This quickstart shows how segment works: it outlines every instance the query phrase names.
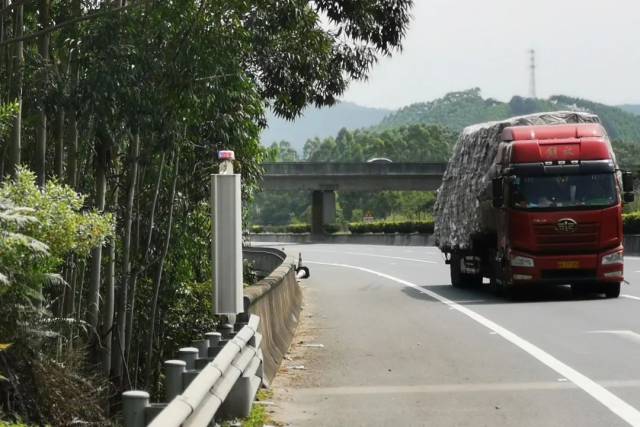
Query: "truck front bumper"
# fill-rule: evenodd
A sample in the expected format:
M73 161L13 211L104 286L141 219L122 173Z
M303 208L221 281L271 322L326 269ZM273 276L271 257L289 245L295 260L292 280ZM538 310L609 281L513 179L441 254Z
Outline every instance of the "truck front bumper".
M562 284L595 283L618 283L624 280L623 275L624 270L622 261L614 263L603 263L603 258L622 251L622 246L594 254L575 254L571 255L557 254L540 256L517 251L513 251L511 255L512 259L517 256L531 259L533 266L511 266L511 284Z

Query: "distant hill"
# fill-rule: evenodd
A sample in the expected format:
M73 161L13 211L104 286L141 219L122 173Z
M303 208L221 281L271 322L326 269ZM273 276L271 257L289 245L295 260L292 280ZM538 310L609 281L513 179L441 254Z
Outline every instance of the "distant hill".
M627 142L640 143L640 117L622 109L582 99L563 96L554 96L545 100L518 97L514 97L507 103L491 99L483 99L480 93L480 89L475 88L467 91L450 93L439 99L430 102L413 104L400 109L384 118L375 129L382 130L414 124L433 124L442 125L457 131L468 125L481 122L504 119L513 116L539 112L558 110L572 110L596 113L601 119L611 138Z
M626 105L620 105L619 108L630 113L637 114L635 115L640 115L640 105L628 104L624 104Z
M336 135L342 128L352 129L366 128L376 125L386 116L392 112L392 110L365 107L349 102L340 102L332 107L318 108L309 108L304 112L303 116L292 122L277 117L272 114L267 115L268 128L262 133L261 140L263 145L270 145L274 142L284 140L289 141L294 148L300 152L306 140L316 137L323 138Z

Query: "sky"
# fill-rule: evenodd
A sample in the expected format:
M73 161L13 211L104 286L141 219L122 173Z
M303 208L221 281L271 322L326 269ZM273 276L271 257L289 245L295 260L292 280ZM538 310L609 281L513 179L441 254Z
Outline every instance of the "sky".
M529 49L535 49L537 66L536 80L538 97L544 98L557 94L575 96L609 104L640 103L640 0L434 0L414 0L413 18L403 45L403 51L390 58L382 58L372 70L367 82L354 82L343 96L343 100L373 107L398 108L412 103L430 101L447 93L477 87L482 88L482 95L505 101L516 95L526 96L529 91Z

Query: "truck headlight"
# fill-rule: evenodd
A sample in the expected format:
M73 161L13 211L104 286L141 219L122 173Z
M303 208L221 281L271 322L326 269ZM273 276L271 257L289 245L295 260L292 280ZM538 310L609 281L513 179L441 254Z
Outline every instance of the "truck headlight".
M532 258L521 256L513 256L511 260L511 265L517 267L534 267L534 261Z
M619 251L603 256L602 259L601 263L602 265L623 264L623 251Z

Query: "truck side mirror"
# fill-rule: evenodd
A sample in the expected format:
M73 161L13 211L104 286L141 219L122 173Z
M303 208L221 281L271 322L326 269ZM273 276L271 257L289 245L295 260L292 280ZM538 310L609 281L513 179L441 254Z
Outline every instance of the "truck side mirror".
M498 208L502 207L504 203L503 182L503 177L492 178L492 189L493 207Z
M625 192L627 193L623 193L623 199L625 203L630 203L634 201L635 199L635 194L632 192Z
M626 171L622 173L622 182L623 192L626 193L632 193L633 191L634 184L633 179L633 173L628 171Z

